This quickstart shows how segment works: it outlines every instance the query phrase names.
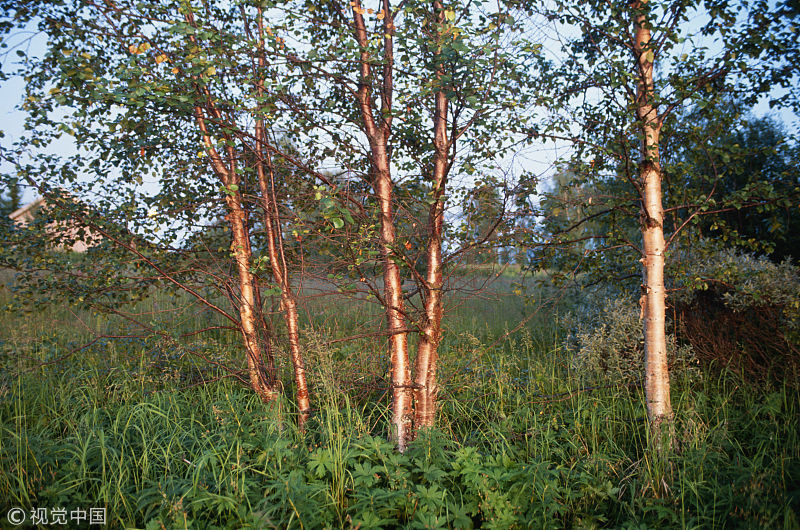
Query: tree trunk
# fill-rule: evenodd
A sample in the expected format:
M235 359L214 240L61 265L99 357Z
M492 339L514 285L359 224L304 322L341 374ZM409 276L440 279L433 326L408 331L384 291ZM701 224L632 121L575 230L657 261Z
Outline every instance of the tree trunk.
M432 175L433 197L434 201L430 208L427 224L428 245L426 251L426 277L423 284L424 306L424 313L415 365L415 429L434 427L438 389L437 382L438 347L441 339L441 324L443 315L442 292L443 281L442 266L442 243L444 220L444 194L449 167L448 152L450 146L447 135L447 123L448 101L443 88L440 84L434 99L434 142L435 150ZM434 0L433 7L438 27L445 22L443 7L439 0ZM440 82L444 74L443 67L438 67L435 78ZM437 47L436 54L440 53L441 47Z
M256 297L252 275L250 271L252 259L249 243L249 234L245 220L245 213L241 203L241 196L238 191L226 196L226 202L229 212L228 216L233 238L232 244L237 268L240 292L239 309L241 329L246 350L249 378L252 387L265 403L277 398L277 393L273 388L269 375L265 372L258 335L256 312Z
M393 221L393 203L392 182L388 167L388 156L377 158L378 164L376 179L376 189L380 206L380 247L384 270L384 299L388 330L390 334L390 354L392 397L392 421L399 450L404 451L411 432L411 409L412 405L410 365L408 355L407 335L401 276L393 255L396 243L395 228ZM385 147L378 151L385 153Z
M653 433L658 437L662 431L662 426L671 422L672 416L665 330L666 296L664 281L664 259L665 241L663 231L663 213L661 183L662 179L659 149L659 137L662 123L654 101L656 95L653 81L654 53L647 17L641 11L646 5L646 1L633 3L633 8L638 11L634 18L634 51L637 61L639 81L637 91L636 111L642 134L641 159L639 173L642 201L641 227L643 239L643 281L641 302L643 306L645 347L645 388L647 411Z
M380 249L384 272L384 302L388 330L390 334L390 354L392 397L392 415L393 435L401 452L405 450L411 432L412 410L411 379L402 284L399 268L395 261L396 239L393 210L393 184L391 174L388 141L391 133L393 77L393 51L394 17L388 0L383 0L383 61L382 84L380 94L381 103L378 121L374 117L371 93L371 65L373 61L369 53L369 39L364 20L360 0L351 3L355 30L355 37L361 49L359 65L360 69L360 81L356 98L370 147L374 191L379 204L380 224Z
M207 126L206 113L217 122L222 122L222 116L207 86L197 84L196 90L205 100L205 106L196 105L194 109L196 122L200 130L212 169L225 188L225 201L228 211L227 219L232 233L232 250L236 264L240 294L238 309L240 317L240 325L246 352L249 378L251 386L264 402L270 402L278 396L273 384L273 373L267 373L264 367L261 344L258 335L257 303L261 301L251 272L252 256L250 244L250 235L247 224L247 216L243 206L239 175L236 170L236 155L230 138L226 138L226 161L215 146ZM195 26L193 11L189 10L184 13L184 18L188 24ZM190 35L189 40L196 46L197 41L194 35Z
M299 411L298 426L302 432L310 413L310 403L303 356L299 338L299 320L296 297L292 288L285 257L275 185L274 165L270 154L266 148L266 132L263 119L257 119L256 124L256 167L261 197L260 197L266 234L268 243L268 251L272 276L281 289L281 306L286 326L296 388L296 400ZM264 32L262 12L260 6L258 10L259 48L258 68L263 73L266 68L266 61L263 53L264 41ZM257 91L260 98L263 94L263 83L259 79ZM264 161L269 172L269 183L264 168Z
M296 297L293 291L286 263L279 216L275 192L274 170L269 153L262 149L262 142L258 139L263 137L263 125L258 124L256 129L258 156L266 156L270 179L268 184L261 159L257 163L257 173L261 196L261 202L268 245L268 252L272 275L281 290L281 307L287 329L287 334L296 387L296 400L299 411L298 426L302 431L310 413L310 403L303 356L299 338L299 321Z

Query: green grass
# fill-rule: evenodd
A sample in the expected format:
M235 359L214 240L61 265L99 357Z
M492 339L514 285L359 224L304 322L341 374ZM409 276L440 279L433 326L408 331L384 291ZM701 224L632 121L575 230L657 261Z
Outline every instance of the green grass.
M793 386L756 386L733 374L675 373L672 384L675 413L675 448L665 461L650 461L641 389L599 379L585 390L561 350L561 333L550 310L537 312L520 332L495 342L535 307L502 293L512 288L510 279L501 278L494 289L502 299L453 299L442 348L440 429L425 433L402 455L387 441L386 363L380 338L364 338L346 342L330 341L364 331L357 323L381 318L370 304L308 303L304 337L316 411L305 434L296 431L290 394L278 404L266 407L245 387L211 368L186 352L200 351L219 359L238 359L237 337L224 331L178 343L156 338L100 341L70 356L95 333L111 333L123 322L61 307L5 316L0 326L2 374L0 384L0 514L12 507L106 507L113 527L162 528L321 528L325 527L502 528L620 527L629 528L797 528L800 498L800 400ZM142 311L168 307L177 301L157 295L142 304ZM206 318L178 311L160 315L166 320L179 313L187 330Z

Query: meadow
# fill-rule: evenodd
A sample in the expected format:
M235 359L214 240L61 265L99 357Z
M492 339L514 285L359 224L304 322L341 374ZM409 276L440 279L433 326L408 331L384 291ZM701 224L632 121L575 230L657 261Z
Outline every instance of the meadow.
M800 523L800 402L796 381L758 382L711 365L676 369L672 375L675 445L666 457L652 461L641 387L637 381L577 372L565 345L570 301L546 306L513 294L513 278L503 275L481 296L451 296L441 357L441 404L436 431L423 432L403 455L388 440L387 364L382 339L371 337L341 341L381 319L381 312L370 304L331 299L307 302L303 336L315 411L304 433L297 430L290 390L274 405L264 406L250 389L213 363L239 362L238 337L224 330L178 342L159 337L99 339L84 347L98 335L124 335L121 320L64 306L4 314L0 326L0 513L15 507L106 507L111 528L798 528ZM155 293L139 305L140 312L191 329L202 326L206 317L183 307L186 301ZM9 303L11 294L3 289L0 302ZM290 382L285 358L279 365Z

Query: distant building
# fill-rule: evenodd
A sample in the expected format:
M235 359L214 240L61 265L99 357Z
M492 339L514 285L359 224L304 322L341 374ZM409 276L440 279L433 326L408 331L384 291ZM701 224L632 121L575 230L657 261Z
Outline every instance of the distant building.
M34 201L12 212L9 216L14 222L20 225L25 226L35 219L35 217L39 210L45 205L45 199L40 197Z
M48 233L56 239L60 236L69 241L74 242L66 249L75 252L82 253L95 244L95 240L100 237L92 234L89 230L84 227L83 231L86 235L80 237L78 232L82 229L73 223L67 222L53 222L47 226ZM26 226L33 222L42 210L47 207L46 200L41 197L28 204L12 212L9 216L18 226ZM57 245L56 250L65 250L64 245Z

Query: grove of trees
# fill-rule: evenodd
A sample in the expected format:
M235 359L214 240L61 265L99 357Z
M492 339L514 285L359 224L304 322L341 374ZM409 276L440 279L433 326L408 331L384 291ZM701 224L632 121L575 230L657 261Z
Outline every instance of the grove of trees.
M276 344L284 343L293 376L291 398L301 430L315 410L300 313L304 286L379 303L384 322L364 332L385 343L392 438L402 453L420 431L436 427L439 349L447 323L444 308L448 275L462 267L511 262L589 284L600 278L638 288L644 345L646 406L656 449L672 434L668 342L670 261L713 240L780 259L797 256L799 182L796 140L771 118L751 118L747 111L764 99L782 109L797 109L797 8L790 2L743 1L523 2L285 0L193 1L78 0L35 4L2 1L4 36L36 29L42 47L19 45L4 52L4 73L25 77L25 134L0 152L9 174L3 176L10 209L19 205L19 182L49 199L52 217L72 220L102 239L81 258L52 252L43 227L5 228L2 266L19 272L20 287L40 303L57 298L126 318L137 334L155 335L176 343L225 328L238 330L244 373L232 368L268 406L289 392L276 367ZM215 317L207 326L184 335L140 319L131 308L156 288L178 293ZM515 158L545 146L569 153L557 160L555 184L536 186L543 173ZM68 154L50 147L66 134L75 148Z

